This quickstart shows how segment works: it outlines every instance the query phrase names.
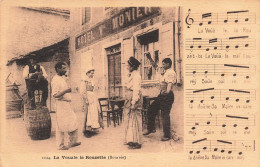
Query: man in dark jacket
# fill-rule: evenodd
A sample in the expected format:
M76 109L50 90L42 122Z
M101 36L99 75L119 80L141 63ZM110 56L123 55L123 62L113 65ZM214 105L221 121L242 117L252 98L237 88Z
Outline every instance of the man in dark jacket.
M29 64L25 66L23 73L23 76L25 80L28 93L28 97L31 108L31 109L35 109L36 105L35 104L35 90L41 90L42 92L41 104L42 106L46 106L46 102L48 97L48 86L47 75L45 70L43 67L36 63L36 59L35 54L32 54L30 55Z

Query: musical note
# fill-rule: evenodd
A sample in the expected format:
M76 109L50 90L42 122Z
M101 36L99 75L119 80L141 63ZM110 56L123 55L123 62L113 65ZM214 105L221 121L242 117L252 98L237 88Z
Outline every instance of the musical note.
M240 102L250 103L252 99L255 100L256 98L256 94L255 90L243 90L225 89L219 89L210 88L206 89L198 89L200 90L194 89L186 89L186 98L190 103L194 103L196 101L203 103L207 101L213 100L218 101L229 101Z
M217 115L217 123L216 121L217 126L222 125L223 128L223 125L231 127L233 126L235 128L239 126L244 126L245 130L248 130L248 126L255 126L255 117L254 115L250 115L246 117L244 116L237 116L225 115L227 116L221 115Z
M196 126L216 126L216 119L215 115L214 118L210 112L210 116L209 114L198 114L194 115L188 114L186 116L186 121L185 119L186 125L187 126L192 126L191 129L194 130L196 129Z
M246 65L240 64L242 65L228 64L187 64L185 65L186 69L186 76L193 76L193 77L206 75L209 76L213 76L218 75L222 77L232 76L237 77L243 77L248 80L250 77L251 74L252 76L256 74L255 65Z
M202 38L193 38L193 44L192 45L190 45L190 49L193 49L194 48L194 45L196 45L196 43L198 43ZM201 46L199 45L198 48L201 48ZM195 43L195 44L194 44Z
M215 50L227 50L225 51L234 50L246 50L244 49L251 50L255 50L255 39L251 38L248 37L250 36L236 36L238 37L220 38L215 38L211 39L205 38L191 38L193 39L188 38L184 41L186 41L185 50L203 50L208 51L212 49Z
M202 152L211 152L223 154L230 154L237 153L238 155L242 155L244 151L245 152L250 152L255 151L255 140L233 140L229 141L223 140L207 140L207 138L202 138L204 139L201 139L194 141L187 140L186 142L185 149L190 153L188 154L192 154L194 153L199 154Z
M212 14L213 13L204 13L206 14L202 14L202 22L198 24L200 25L198 26L202 26L205 18L210 18L207 22L209 24L210 24L212 23L212 19L211 21L212 18L211 19Z
M192 13L192 17L191 14L190 10L189 8L185 21L188 26L187 26L189 29L192 24L200 26L208 25L223 24L256 24L256 15L248 10L236 11L229 11L221 13L211 13L213 12L207 13Z
M199 101L202 103L205 101L203 100L207 97L204 96L204 92L207 91L214 90L214 88L210 88L206 89L202 89L193 91L193 93L198 93L203 92L203 95L199 97L203 98ZM212 100L214 97L212 99L212 95L211 98ZM192 100L192 102L193 102L193 101Z
M224 23L226 23L230 20L234 20L235 23L238 23L239 21L239 14L246 13L250 12L248 11L250 10L246 10L242 11L231 11L227 12L227 18L229 19L224 20ZM249 21L249 17L246 17L244 21L247 22ZM235 17L230 16L232 15L235 15Z
M190 25L192 25L194 21L194 19L192 18L190 18L190 10L191 12L190 8L188 11L188 15L185 20L186 24L188 25L187 28L190 28Z
M235 67L236 68L236 72L238 68L245 68L249 69L249 66L233 65L229 64L224 64L225 67ZM235 73L233 73L233 76L237 76L237 74ZM248 76L247 80L249 78Z
M250 94L250 91L245 91L239 90L229 89L229 91L234 92L243 93ZM236 102L239 102L240 98L237 97L236 100ZM246 100L247 103L250 101ZM239 93L239 95L240 95L240 94Z
M232 147L228 146L233 144L231 143L233 142L230 142L222 140L217 140L217 145L215 145L215 149L220 149L220 152L223 153L224 153L227 149L229 154L232 153Z
M240 48L239 47L239 43L241 46L241 47L246 48L249 46L249 42L248 44L247 41L242 41L244 40L239 41L236 39L246 39L249 37L247 36L240 36L236 37L229 37L229 41L224 41L228 44L226 44L226 49L229 49L230 47L229 43L230 44L233 42L233 43L235 43L230 46L236 49ZM234 41L232 40L236 40L237 41L232 42Z
M235 115L237 116L231 115L226 115L222 114L212 115L211 112L209 116L209 114L188 114L186 115L185 124L187 126L191 126L192 128L190 129L195 130L197 126L198 127L215 127L219 126L224 128L227 127L231 127L235 128L242 127L246 130L247 130L252 126L256 126L255 121L255 115L251 115L251 114L246 116L242 115Z
M200 154L201 151L206 151L208 148L207 144L203 143L205 144L202 145L199 143L207 141L207 138L202 138L204 139L197 140L192 142L192 145L189 152L190 154L197 153L195 154Z

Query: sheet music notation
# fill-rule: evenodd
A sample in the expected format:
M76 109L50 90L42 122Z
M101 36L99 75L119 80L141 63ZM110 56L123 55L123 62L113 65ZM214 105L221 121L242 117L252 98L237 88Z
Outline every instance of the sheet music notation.
M190 103L203 103L209 101L222 101L226 102L245 103L250 103L255 100L256 100L256 91L252 89L243 90L233 89L220 89L209 88L205 89L186 89L186 101L188 101Z
M241 155L245 153L246 152L251 152L255 151L255 140L219 140L221 139L215 140L208 140L207 138L203 138L201 139L192 141L188 140L186 145L185 148L189 153L190 154L200 154L206 152L216 153L227 154L236 154Z
M237 76L243 77L246 79L250 79L252 75L255 75L256 71L255 65L235 64L186 64L185 67L186 73L185 71L186 76L194 76L192 77L201 76L219 76L223 78L226 77L230 77L234 78L239 77Z
M209 127L213 127L232 128L238 128L242 127L245 130L249 130L251 126L256 126L255 117L255 115L247 115L227 114L218 114L212 115L211 113L209 114L187 114L186 117L185 121L185 125L190 127L191 130L194 130L200 128Z
M198 26L213 25L217 25L222 24L220 25L235 24L256 24L256 14L249 11L250 10L245 10L229 11L221 13L214 13L210 12L204 13L193 13L192 14L191 9L189 9L187 14L186 15L185 22L188 28L195 25Z
M207 51L226 50L226 51L233 50L255 50L255 44L256 40L253 38L248 37L250 36L232 36L234 37L222 38L188 38L185 40L186 44L185 46L185 50L191 50L189 51L198 50L203 50L209 52Z

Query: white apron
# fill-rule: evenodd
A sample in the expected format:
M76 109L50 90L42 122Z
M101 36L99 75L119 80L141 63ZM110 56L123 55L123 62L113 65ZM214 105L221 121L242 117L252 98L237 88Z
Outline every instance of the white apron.
M65 132L71 132L77 130L77 119L75 114L71 106L71 95L70 93L66 93L60 98L55 99L56 105L56 114L57 126L60 131ZM53 95L64 90L68 88L68 86L65 79L63 77L56 75L55 75L52 80L52 91Z
M92 128L100 128L99 119L98 121L99 115L97 114L99 114L98 110L97 101L95 97L95 96L94 92L88 91L87 92L87 96L89 104L88 106L87 123L86 122L87 127L90 126Z
M71 106L70 102L64 101L62 101L56 100L56 104L57 110L56 108L57 125L60 131L65 132L71 132L77 130L78 125L77 123L77 119L75 114L71 107Z

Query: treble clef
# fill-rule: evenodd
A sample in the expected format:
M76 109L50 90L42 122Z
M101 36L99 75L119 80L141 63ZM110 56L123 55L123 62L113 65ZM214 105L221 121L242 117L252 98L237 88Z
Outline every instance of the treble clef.
M187 28L190 28L190 25L192 25L194 21L194 19L192 18L190 18L190 10L191 12L190 8L188 11L188 15L185 20L186 24L188 25Z

